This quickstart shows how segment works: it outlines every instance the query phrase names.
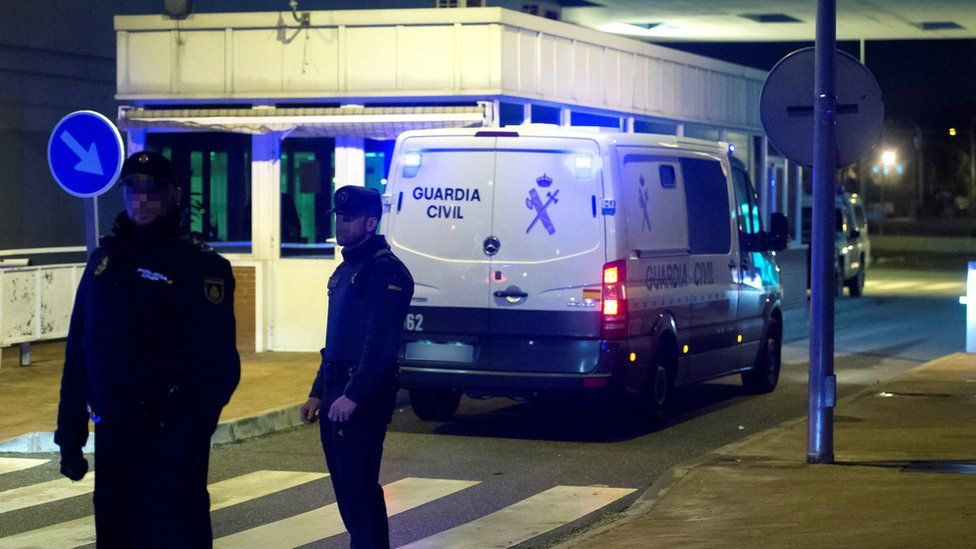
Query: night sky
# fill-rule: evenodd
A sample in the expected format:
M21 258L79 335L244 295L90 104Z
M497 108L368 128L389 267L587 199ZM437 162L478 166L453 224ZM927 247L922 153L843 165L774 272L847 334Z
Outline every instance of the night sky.
M917 125L934 130L953 126L961 128L968 127L976 113L976 40L920 40L916 41L868 41L866 47L866 65L876 77L882 90L889 125ZM813 42L771 43L726 43L667 43L662 45L765 70L771 69L783 56L797 49L812 46ZM838 47L857 57L861 54L859 42L838 42Z

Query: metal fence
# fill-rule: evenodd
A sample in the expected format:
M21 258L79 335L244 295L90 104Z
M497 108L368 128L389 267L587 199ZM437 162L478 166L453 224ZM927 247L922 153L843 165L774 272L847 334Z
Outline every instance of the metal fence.
M0 268L0 354L5 346L63 338L67 336L76 290L80 281L85 265L81 263L32 267Z

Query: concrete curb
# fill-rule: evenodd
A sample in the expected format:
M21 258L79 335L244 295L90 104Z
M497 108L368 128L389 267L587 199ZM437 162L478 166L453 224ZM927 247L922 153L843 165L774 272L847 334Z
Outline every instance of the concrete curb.
M583 530L550 546L559 549L566 549L584 546L595 546L600 545L596 541L599 537L624 523L635 520L651 511L671 489L697 468L732 453L741 448L755 443L766 438L774 436L799 424L807 421L807 416L788 420L768 429L747 436L742 439L722 446L689 461L673 466L652 483L631 505L621 512ZM866 387L861 390L838 401L837 405L855 401L877 392L881 386L898 381L930 366L945 357L940 357L917 366L880 384Z
M238 442L265 435L290 429L301 425L300 416L301 402L273 408L252 416L234 419L219 423L211 439L211 446ZM54 432L33 432L0 441L0 453L57 453L61 450L54 442ZM95 434L90 432L88 441L83 450L86 453L94 453ZM396 407L403 407L409 403L403 392L397 398Z
M211 439L211 446L233 443L292 428L300 425L299 411L301 404L294 404L272 409L257 415L239 418L219 423ZM54 432L32 432L5 440L0 442L0 453L57 453L61 450L54 442ZM87 444L82 451L86 453L94 453L95 435L90 432Z

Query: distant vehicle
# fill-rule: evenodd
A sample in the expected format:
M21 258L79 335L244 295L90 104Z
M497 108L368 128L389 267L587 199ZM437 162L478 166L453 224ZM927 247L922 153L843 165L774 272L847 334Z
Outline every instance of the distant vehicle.
M862 295L871 258L871 249L867 223L863 201L857 194L847 193L839 193L835 200L835 252L834 257L835 291L838 296L843 294L843 290L846 286L851 297L858 297ZM803 242L809 246L812 214L812 208L808 205L803 208ZM810 281L810 253L808 249L808 288Z
M478 396L530 396L547 392L616 390L638 396L649 419L664 417L676 386L739 373L746 387L757 392L773 391L779 378L782 329L778 268L772 251L786 246L786 218L776 213L770 233L763 231L755 193L742 166L730 161L727 144L672 136L622 133L543 125L404 132L397 141L387 189L383 231L416 280L416 291L404 328L399 378L418 417L441 421L454 415L462 393Z

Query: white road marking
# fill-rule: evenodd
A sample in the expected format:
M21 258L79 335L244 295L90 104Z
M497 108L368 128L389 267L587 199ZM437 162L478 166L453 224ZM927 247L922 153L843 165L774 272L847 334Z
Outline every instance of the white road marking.
M3 474L32 468L51 461L46 459L16 458L9 458L5 457L0 459L0 474Z
M61 478L54 480L11 489L0 493L0 514L74 497L89 494L94 490L94 473L89 473L80 481L74 482L66 478Z
M634 489L598 487L557 486L485 516L475 520L404 546L399 549L425 549L467 547L488 548L508 548L579 519L635 491Z
M258 471L214 483L208 486L211 496L211 511L225 508L327 477L328 474L286 471ZM0 547L7 549L31 549L35 548L54 549L71 549L96 542L94 516L87 516L81 518L30 531L0 539Z
M304 513L220 538L214 541L214 548L259 547L263 549L284 548L293 548L346 532L337 505L333 503ZM384 486L388 514L393 515L406 511L478 484L478 481L467 481L444 479L406 478Z

